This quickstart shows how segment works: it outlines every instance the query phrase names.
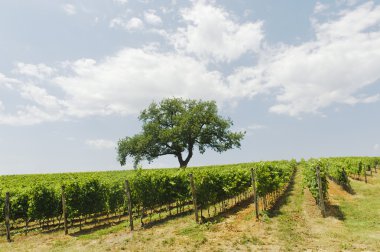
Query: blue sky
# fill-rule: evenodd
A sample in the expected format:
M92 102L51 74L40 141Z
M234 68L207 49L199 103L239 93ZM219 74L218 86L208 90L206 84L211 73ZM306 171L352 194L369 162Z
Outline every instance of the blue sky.
M214 1L210 0L188 1L119 0L25 1L1 1L0 9L0 174L8 174L131 169L132 159L123 168L117 163L115 147L118 139L138 133L141 125L137 118L139 112L152 102L169 97L179 97L217 101L221 115L232 118L235 130L245 130L247 134L240 148L220 154L208 150L204 155L196 154L189 165L204 165L280 159L357 155L380 156L380 2L351 0L323 1ZM146 167L169 167L178 166L176 158L167 156L156 160L152 164L142 163Z

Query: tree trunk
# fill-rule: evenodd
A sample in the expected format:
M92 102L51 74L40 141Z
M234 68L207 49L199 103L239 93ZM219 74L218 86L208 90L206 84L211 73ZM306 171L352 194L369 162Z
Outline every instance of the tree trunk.
M186 168L187 167L187 163L184 162L186 161L180 160L179 159L180 167L181 168Z
M180 153L177 155L180 166L180 168L186 168L189 162L193 155L193 145L190 145L189 147L189 151L188 155L185 160L183 160L182 153Z

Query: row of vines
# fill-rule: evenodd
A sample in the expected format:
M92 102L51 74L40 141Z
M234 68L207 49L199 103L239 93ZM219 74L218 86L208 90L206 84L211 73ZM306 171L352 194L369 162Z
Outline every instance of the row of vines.
M120 220L128 211L128 205L124 180L128 179L130 187L133 218L140 218L142 223L147 214L151 216L167 210L172 215L172 209L177 209L173 214L182 213L186 207L191 211L192 198L190 185L189 174L193 173L196 190L197 203L200 210L206 209L241 195L247 196L251 186L251 168L255 169L258 196L263 198L278 191L288 184L296 167L296 160L288 161L263 162L198 168L150 170L139 170L126 173L115 172L116 175L101 176L101 173L83 173L82 176L68 177L64 174L50 175L51 181L43 177L28 183L18 183L17 176L10 176L7 180L2 177L0 192L0 208L4 208L5 191L10 193L10 216L13 232L22 232L37 229L61 227L63 214L61 196L62 198L63 187L66 201L67 216L71 225L77 225L81 226L89 220L97 220L113 218ZM3 213L0 217L0 221L4 221ZM66 179L59 178L61 176Z
M332 158L311 159L307 161L303 160L300 162L303 167L303 173L304 183L309 189L318 204L321 204L321 199L326 200L328 196L328 179L329 179L338 184L344 189L349 192L352 192L349 177L367 181L368 173L372 174L372 169L376 172L380 164L380 158L376 157L336 157ZM320 188L317 180L320 179ZM318 178L317 173L319 173L319 178Z

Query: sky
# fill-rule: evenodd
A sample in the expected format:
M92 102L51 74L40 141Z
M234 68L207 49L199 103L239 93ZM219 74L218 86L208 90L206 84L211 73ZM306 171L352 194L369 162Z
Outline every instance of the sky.
M142 125L137 118L140 112L152 102L158 102L165 98L178 97L217 101L220 116L232 118L234 131L243 130L247 133L240 147L220 154L209 150L203 155L196 153L188 165L193 166L283 159L337 156L380 156L380 1L338 0L334 1L274 0L227 1L199 0L188 1L120 0L31 1L3 0L0 4L0 174L44 173L131 169L134 160L128 160L123 168L118 162L116 147L119 139L139 133ZM172 156L164 156L150 163L141 163L146 168L178 167L178 160Z

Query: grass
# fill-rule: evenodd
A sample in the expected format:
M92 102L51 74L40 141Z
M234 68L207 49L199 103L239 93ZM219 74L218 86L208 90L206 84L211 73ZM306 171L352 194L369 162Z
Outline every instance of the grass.
M354 196L352 201L345 200L344 198L337 198L340 203L341 209L345 216L344 225L355 240L366 243L371 244L380 248L380 199L379 195L380 191L380 174L374 174L375 176L369 179L370 183L366 184L360 181L350 181L356 193Z
M264 245L264 244L258 237L251 235L243 234L243 235L240 241L240 244L246 245L249 244L260 245Z
M303 192L302 179L302 175L300 171L298 171L295 177L294 186L289 194L290 194L285 204L281 209L277 217L278 238L282 241L284 241L285 250L289 250L293 248L297 245L303 242L302 227L303 223L302 216L304 195Z
M100 237L108 235L110 234L119 232L124 230L128 230L129 228L129 223L121 223L116 225L108 227L109 228L100 229L96 231L86 234L80 235L79 234L78 239L90 239L90 240L102 238Z
M203 244L208 241L207 240L205 233L207 231L212 230L212 223L208 222L206 224L200 225L193 223L186 227L178 231L178 235L181 235L189 237L191 240L196 242L196 244Z
M163 240L162 243L164 246L172 246L174 244L175 240L175 238L173 237L169 237L171 238L165 239Z
M53 250L56 251L63 251L68 244L69 241L67 240L58 240L54 242L53 245Z

